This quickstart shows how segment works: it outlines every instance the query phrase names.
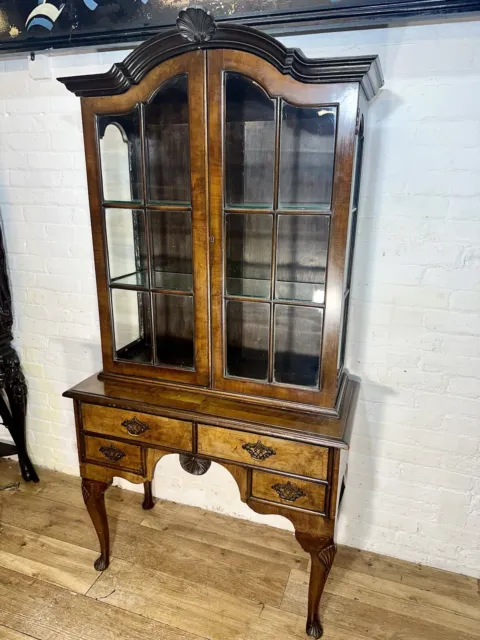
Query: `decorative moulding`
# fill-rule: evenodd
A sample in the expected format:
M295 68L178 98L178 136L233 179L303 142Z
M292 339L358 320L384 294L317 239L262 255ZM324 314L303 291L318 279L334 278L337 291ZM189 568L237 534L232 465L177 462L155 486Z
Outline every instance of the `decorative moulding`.
M383 77L377 56L368 56L322 59L307 59L299 49L287 48L275 38L252 28L233 24L216 25L212 16L201 9L193 8L180 12L177 22L177 28L150 39L137 48L121 63L115 64L107 73L59 78L68 90L81 97L91 97L126 93L131 86L139 84L148 72L162 62L186 52L200 49L234 49L254 54L264 59L278 69L282 74L291 76L300 82L313 83L359 82L368 100L374 97L383 84Z

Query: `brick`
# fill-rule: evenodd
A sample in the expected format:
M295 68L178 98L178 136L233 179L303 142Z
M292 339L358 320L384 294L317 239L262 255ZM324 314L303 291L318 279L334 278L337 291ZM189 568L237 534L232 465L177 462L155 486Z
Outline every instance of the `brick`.
M447 486L455 490L468 492L471 488L472 480L469 476L459 474L449 471L405 463L401 470L401 477L411 482L435 486L443 488Z
M456 395L479 399L480 397L480 378L470 378L466 377L464 378L456 377L458 378L450 378L448 385L447 392Z
M50 102L48 98L33 96L26 96L13 99L8 99L6 102L6 112L10 114L32 114L37 115L40 113L50 111Z
M37 275L37 283L40 288L50 289L54 291L58 291L70 293L71 292L80 291L80 284L77 278L65 275L42 274Z
M0 142L0 150L6 150L21 151L25 150L40 151L44 151L51 148L51 136L45 133L33 133L35 134L20 133L14 134L10 133L3 136Z
M73 168L73 162L71 154L67 153L38 151L34 152L29 151L27 154L27 159L28 165L31 169L60 170L67 170Z
M0 168L4 168L12 170L19 169L25 169L28 167L27 160L27 153L21 151L15 152L11 151L7 151L0 149Z
M466 148L478 146L480 131L477 121L464 119L460 122L424 122L419 125L417 133L417 140L419 145L430 145L440 147L457 147ZM454 102L458 102L458 97Z
M424 313L423 324L427 329L431 329L436 331L458 333L480 335L480 316L476 314L439 310L432 310Z
M15 187L28 187L51 188L55 188L61 185L61 175L59 172L49 171L38 171L34 172L30 171L10 171L10 184Z
M450 295L449 305L451 309L456 310L476 312L480 309L480 292L470 291L455 291Z
M478 198L474 197L459 197L455 198L448 199L448 211L447 216L448 218L463 219L471 219L478 220L480 205Z

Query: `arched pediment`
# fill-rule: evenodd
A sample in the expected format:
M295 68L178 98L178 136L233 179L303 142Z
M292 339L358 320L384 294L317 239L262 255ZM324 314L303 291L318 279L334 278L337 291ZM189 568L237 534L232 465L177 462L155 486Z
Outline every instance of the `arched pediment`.
M377 56L368 56L324 59L309 59L298 49L287 48L280 42L271 36L252 28L235 24L223 23L217 25L212 17L202 9L190 8L180 12L177 22L177 29L172 29L151 38L139 46L120 63L116 64L106 73L64 78L58 78L68 90L81 97L91 97L124 94L131 87L140 83L147 73L166 60L194 50L205 49L234 49L254 54L270 63L282 73L304 83L358 82L362 87L367 98L371 99L378 91L383 84L383 77Z

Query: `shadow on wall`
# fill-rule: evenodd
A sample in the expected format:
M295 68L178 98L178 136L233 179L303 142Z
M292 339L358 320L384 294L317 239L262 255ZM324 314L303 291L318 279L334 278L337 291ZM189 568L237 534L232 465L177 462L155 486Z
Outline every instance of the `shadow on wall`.
M347 369L361 379L360 394L356 412L349 457L346 490L340 512L337 533L337 542L361 548L369 547L372 524L369 514L374 511L374 496L378 489L376 481L379 459L379 444L383 435L381 431L384 420L384 406L395 396L395 390L380 384L374 377L374 372L365 365L373 360L368 354L375 333L368 314L372 312L371 307L364 304L375 278L375 262L371 256L379 253L381 240L379 236L378 222L369 204L379 202L381 194L381 183L388 161L381 124L404 102L399 96L387 89L383 89L370 106L366 122L359 213L351 290L352 296L348 328ZM385 347L385 358L389 348Z

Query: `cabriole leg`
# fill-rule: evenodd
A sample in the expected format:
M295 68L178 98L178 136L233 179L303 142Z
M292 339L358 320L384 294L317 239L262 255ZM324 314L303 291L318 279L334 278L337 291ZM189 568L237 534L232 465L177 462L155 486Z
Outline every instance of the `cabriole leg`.
M309 636L317 639L322 637L323 631L319 616L319 606L327 578L331 569L336 551L336 547L332 537L315 536L297 530L296 537L302 547L306 552L310 553L312 562L310 576L308 600L308 609L306 631Z
M145 510L149 510L153 508L155 503L154 500L152 490L152 482L147 480L144 484L144 489L145 493L144 500L141 507Z
M105 492L112 482L104 482L82 478L82 495L89 514L96 531L99 540L101 553L100 557L95 561L94 566L96 570L101 571L105 570L109 564L110 551L109 530L107 516L105 506Z

